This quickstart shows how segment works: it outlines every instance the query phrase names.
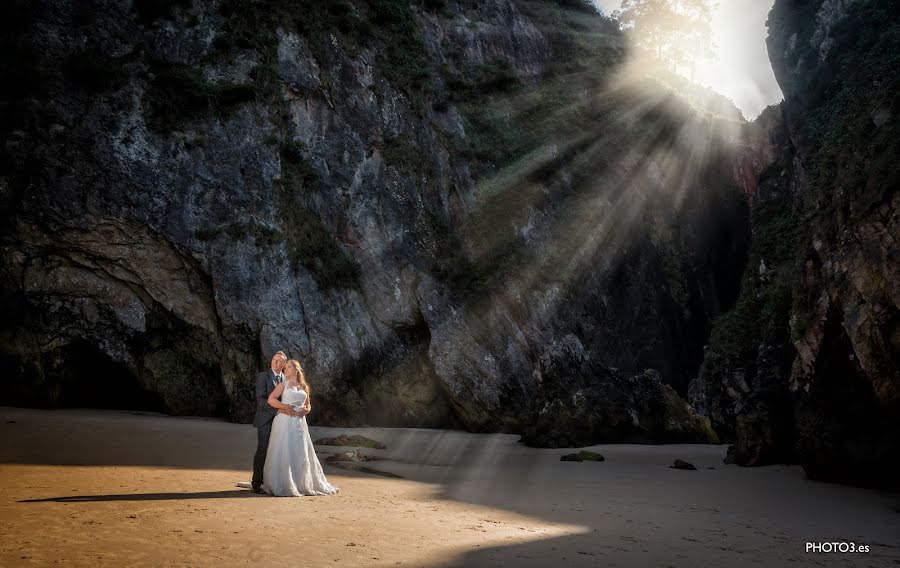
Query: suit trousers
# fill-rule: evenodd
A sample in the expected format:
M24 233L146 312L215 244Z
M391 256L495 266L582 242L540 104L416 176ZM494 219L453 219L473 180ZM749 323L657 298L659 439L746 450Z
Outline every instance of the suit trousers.
M253 461L253 469L252 484L260 484L263 480L263 473L267 452L269 440L273 423L273 420L269 420L257 428L258 440L257 449Z

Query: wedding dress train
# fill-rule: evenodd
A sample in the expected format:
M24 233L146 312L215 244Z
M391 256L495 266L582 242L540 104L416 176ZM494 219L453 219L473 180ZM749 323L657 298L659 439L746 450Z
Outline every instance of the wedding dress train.
M316 454L309 432L305 416L295 417L279 413L274 419L267 452L263 475L263 491L276 496L331 495L337 493L340 489L328 483ZM299 387L286 386L281 397L281 401L298 409L303 406L308 394Z

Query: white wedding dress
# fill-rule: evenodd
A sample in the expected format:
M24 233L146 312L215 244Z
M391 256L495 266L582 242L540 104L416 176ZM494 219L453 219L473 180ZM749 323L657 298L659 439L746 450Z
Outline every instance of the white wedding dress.
M263 491L276 496L331 495L337 493L340 489L328 483L316 454L309 432L305 416L295 417L279 413L274 417L263 473ZM300 388L286 385L280 401L299 410L307 399L307 393Z

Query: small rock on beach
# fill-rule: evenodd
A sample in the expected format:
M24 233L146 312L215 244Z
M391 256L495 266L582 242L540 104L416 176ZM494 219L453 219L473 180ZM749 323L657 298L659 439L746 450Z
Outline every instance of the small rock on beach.
M688 462L684 461L680 459L676 459L673 465L668 467L675 469L688 470L696 470L697 468L692 464Z

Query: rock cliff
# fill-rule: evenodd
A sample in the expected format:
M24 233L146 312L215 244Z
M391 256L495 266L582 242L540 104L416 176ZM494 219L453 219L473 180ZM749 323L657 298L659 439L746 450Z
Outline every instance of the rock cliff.
M0 175L0 293L4 314L0 332L0 404L129 407L248 420L253 410L252 375L279 348L302 360L308 373L320 423L464 427L472 430L545 431L566 385L581 384L622 400L631 427L569 437L576 443L614 439L707 440L715 435L680 399L700 365L711 319L735 301L747 245L748 209L737 188L727 145L734 120L693 109L658 84L616 80L628 53L617 26L580 2L520 1L450 2L246 0L90 1L13 1L3 28L2 136L5 147Z
M768 50L786 101L763 115L762 155L772 156L751 191L754 202L751 251L737 307L716 322L700 375L690 388L692 404L710 417L720 434L735 441L733 458L744 466L798 460L811 477L862 484L895 485L900 477L900 371L897 364L900 351L900 259L898 213L898 93L900 89L900 31L897 1L820 0L800 2L777 0L769 18Z

